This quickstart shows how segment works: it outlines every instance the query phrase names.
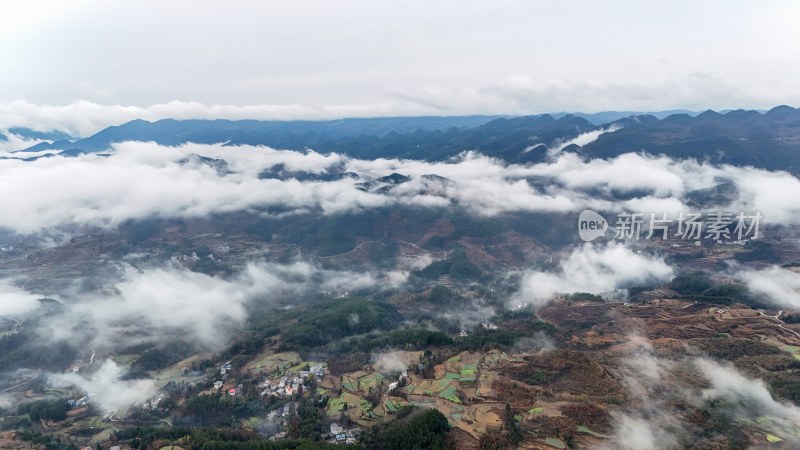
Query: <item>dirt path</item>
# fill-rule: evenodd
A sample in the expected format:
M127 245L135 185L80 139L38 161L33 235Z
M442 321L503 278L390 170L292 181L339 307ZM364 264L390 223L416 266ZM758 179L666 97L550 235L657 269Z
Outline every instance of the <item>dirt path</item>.
M771 319L773 319L778 322L778 327L793 334L800 340L800 333L786 327L785 326L785 322L780 319L780 316L783 314L784 310L780 310L775 316L770 316L765 314L761 311L759 311L759 317L765 317Z
M11 387L7 388L0 392L6 392L16 388L24 385L34 380L38 379L39 375L38 374L33 377L21 383Z
M797 338L800 339L800 333L791 329L786 327L784 322L779 318L785 310L780 310L775 316L767 315L762 311L758 310L759 315L752 317L746 317L732 316L732 318L737 319L750 319L755 320L762 319L773 320L776 322L771 322L781 329L792 334ZM716 311L717 314L720 314L731 311L730 309L727 308ZM726 320L721 317L718 317L718 320Z
M328 259L346 255L353 253L359 250L363 246L367 244L374 243L384 246L388 245L379 241L366 241L359 244L354 248L350 251L334 255L326 256L319 256L318 259Z

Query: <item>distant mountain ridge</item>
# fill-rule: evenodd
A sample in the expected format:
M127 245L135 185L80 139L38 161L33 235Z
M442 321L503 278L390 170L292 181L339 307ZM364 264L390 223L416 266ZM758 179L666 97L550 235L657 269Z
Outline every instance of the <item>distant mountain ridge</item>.
M638 111L606 111L595 113L582 113L578 112L572 113L563 112L559 113L550 113L555 118L559 118L570 114L587 120L596 125L604 125L622 119L633 116L647 115L651 115L659 119L662 119L674 114L687 114L693 116L700 114L701 112L683 109L667 110L654 112Z
M796 174L800 171L800 109L783 105L774 108L762 114L756 111L735 110L723 114L709 110L694 117L684 114L671 115L662 120L649 116L636 116L613 122L623 128L615 132L603 134L597 140L582 147L578 152L592 157L609 158L633 151L642 151L653 154L661 154L679 158L695 158L716 163L725 163L740 166L750 166L774 170L787 170Z
M366 119L354 118L326 121L288 121L228 120L224 119L210 120L193 119L189 120L164 119L153 122L137 119L121 125L108 127L88 137L74 141L60 140L50 143L40 143L23 151L38 151L52 149L91 152L106 151L113 143L132 140L157 142L164 145L176 145L187 142L204 143L236 142L242 144L267 145L278 147L295 148L299 142L308 147L327 141L360 136L374 136L381 137L393 132L406 133L420 130L429 131L454 128L463 129L476 127L500 117L475 115L438 117L434 116L373 118Z
M516 117L481 116L360 119L315 122L311 121L277 122L273 121L185 120L168 119L151 122L136 120L119 126L109 127L89 137L75 141L62 140L36 145L24 151L60 150L66 155L107 150L113 143L132 140L156 142L163 145L176 145L188 142L234 145L260 145L299 150L311 148L321 152L340 152L353 157L371 159L380 157L431 160L444 160L471 149L514 163L538 162L547 159L549 150L557 148L596 158L609 158L630 152L643 152L680 158L690 157L712 162L786 170L796 173L800 170L800 109L782 105L765 112L736 110L720 113L709 110L698 114L678 113L659 118L653 115L633 115L607 122L597 114L590 120L575 114L555 115L546 114ZM577 137L592 132L598 134L581 145L567 145ZM621 113L608 112L605 119Z

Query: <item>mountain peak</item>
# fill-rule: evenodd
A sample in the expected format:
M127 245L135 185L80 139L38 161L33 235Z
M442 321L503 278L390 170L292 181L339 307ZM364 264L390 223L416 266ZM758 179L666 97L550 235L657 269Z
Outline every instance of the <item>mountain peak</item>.
M787 105L780 105L771 109L765 113L765 116L775 120L783 120L791 118L800 118L800 110Z
M717 118L722 117L722 114L710 109L709 109L696 116L699 118L704 119L713 118Z

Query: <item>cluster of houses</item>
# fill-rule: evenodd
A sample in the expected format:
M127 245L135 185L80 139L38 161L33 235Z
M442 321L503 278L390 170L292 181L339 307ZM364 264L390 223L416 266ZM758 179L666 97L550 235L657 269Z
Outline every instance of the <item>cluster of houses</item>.
M227 378L227 374L232 368L232 361L228 361L221 365L219 373L223 380ZM235 388L228 389L228 394L231 396L241 395L241 393L244 385L240 384ZM217 380L213 385L213 389L217 390L221 389L225 383L221 380Z
M170 260L174 262L181 261L199 261L200 257L195 253L197 252L192 252L191 255L175 255L171 256Z
M337 423L332 423L330 426L330 442L337 444L355 444L358 437L362 432L362 429L357 427L349 429L346 429Z
M300 371L295 374L289 373L275 379L267 379L256 386L261 390L260 395L263 396L267 395L279 398L288 398L301 391L302 387L311 376L320 381L325 376L325 364L319 363L312 366L307 370ZM214 382L213 389L218 390L222 389L225 384L224 380L228 377L228 373L232 370L232 363L229 361L220 366L220 375L222 379ZM227 394L232 397L241 396L244 391L244 384L239 384L235 387L231 387L227 389ZM288 414L288 410L284 414Z
M237 387L228 389L228 395L233 397L238 395L241 396L243 391L244 385L239 383ZM219 380L214 383L213 387L216 391L222 388L224 383L220 380Z
M71 408L79 408L87 405L90 403L90 399L89 395L86 395L76 400L74 399L70 399L66 401L67 405Z
M279 378L277 375L266 379L257 385L261 396L271 396L283 399L289 399L295 394L301 392L303 387L312 377L317 380L321 380L325 377L326 367L325 363L318 363L300 371L283 373ZM345 429L337 424L331 424L330 442L341 444L354 444L362 431L360 428ZM267 422L277 424L283 428L292 413L293 403L289 402L268 413L265 418ZM220 366L219 374L223 380L227 378L232 368L232 362L228 361ZM240 384L227 390L227 394L234 397L242 394L244 386ZM285 439L288 434L284 431L272 435L269 439L273 441ZM226 383L219 379L213 386L215 390L221 390ZM398 387L398 382L390 384L390 389ZM401 379L407 378L407 372L403 371Z
M337 298L346 298L350 295L349 291L344 291L326 290L322 290L321 293L323 296Z
M184 255L186 254L178 255L174 255L169 258L173 262L198 262L201 258L196 252L192 252L191 255ZM216 261L213 253L209 253L206 257L212 260Z
M281 398L290 397L299 391L309 377L313 376L315 379L320 380L324 377L326 367L322 364L316 364L304 371L300 371L295 375L284 375L280 378L271 380L267 379L256 386L262 390L260 396L271 396Z

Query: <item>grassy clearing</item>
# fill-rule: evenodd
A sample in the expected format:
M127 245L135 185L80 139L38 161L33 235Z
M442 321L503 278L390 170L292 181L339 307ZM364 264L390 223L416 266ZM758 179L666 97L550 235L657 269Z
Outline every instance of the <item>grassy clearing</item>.
M445 389L440 392L438 396L454 403L458 404L462 403L456 393L455 386L451 385Z
M401 398L395 397L389 397L384 403L385 408L389 413L393 413L406 406L408 406L409 402Z
M772 443L782 442L784 440L783 439L775 435L768 433L765 435L767 442Z
M736 422L753 427L757 428L760 433L762 433L767 441L773 443L782 441L784 439L772 433L779 432L786 438L790 440L800 439L800 425L784 419L773 417L762 416L753 418L737 418ZM779 439L780 441L769 440L771 439Z
M347 390L353 392L357 392L358 380L354 379L346 375L343 379L342 383L342 387Z
M359 389L363 392L367 392L371 388L379 386L386 379L383 375L377 372L374 372L369 374L358 379L358 385Z

